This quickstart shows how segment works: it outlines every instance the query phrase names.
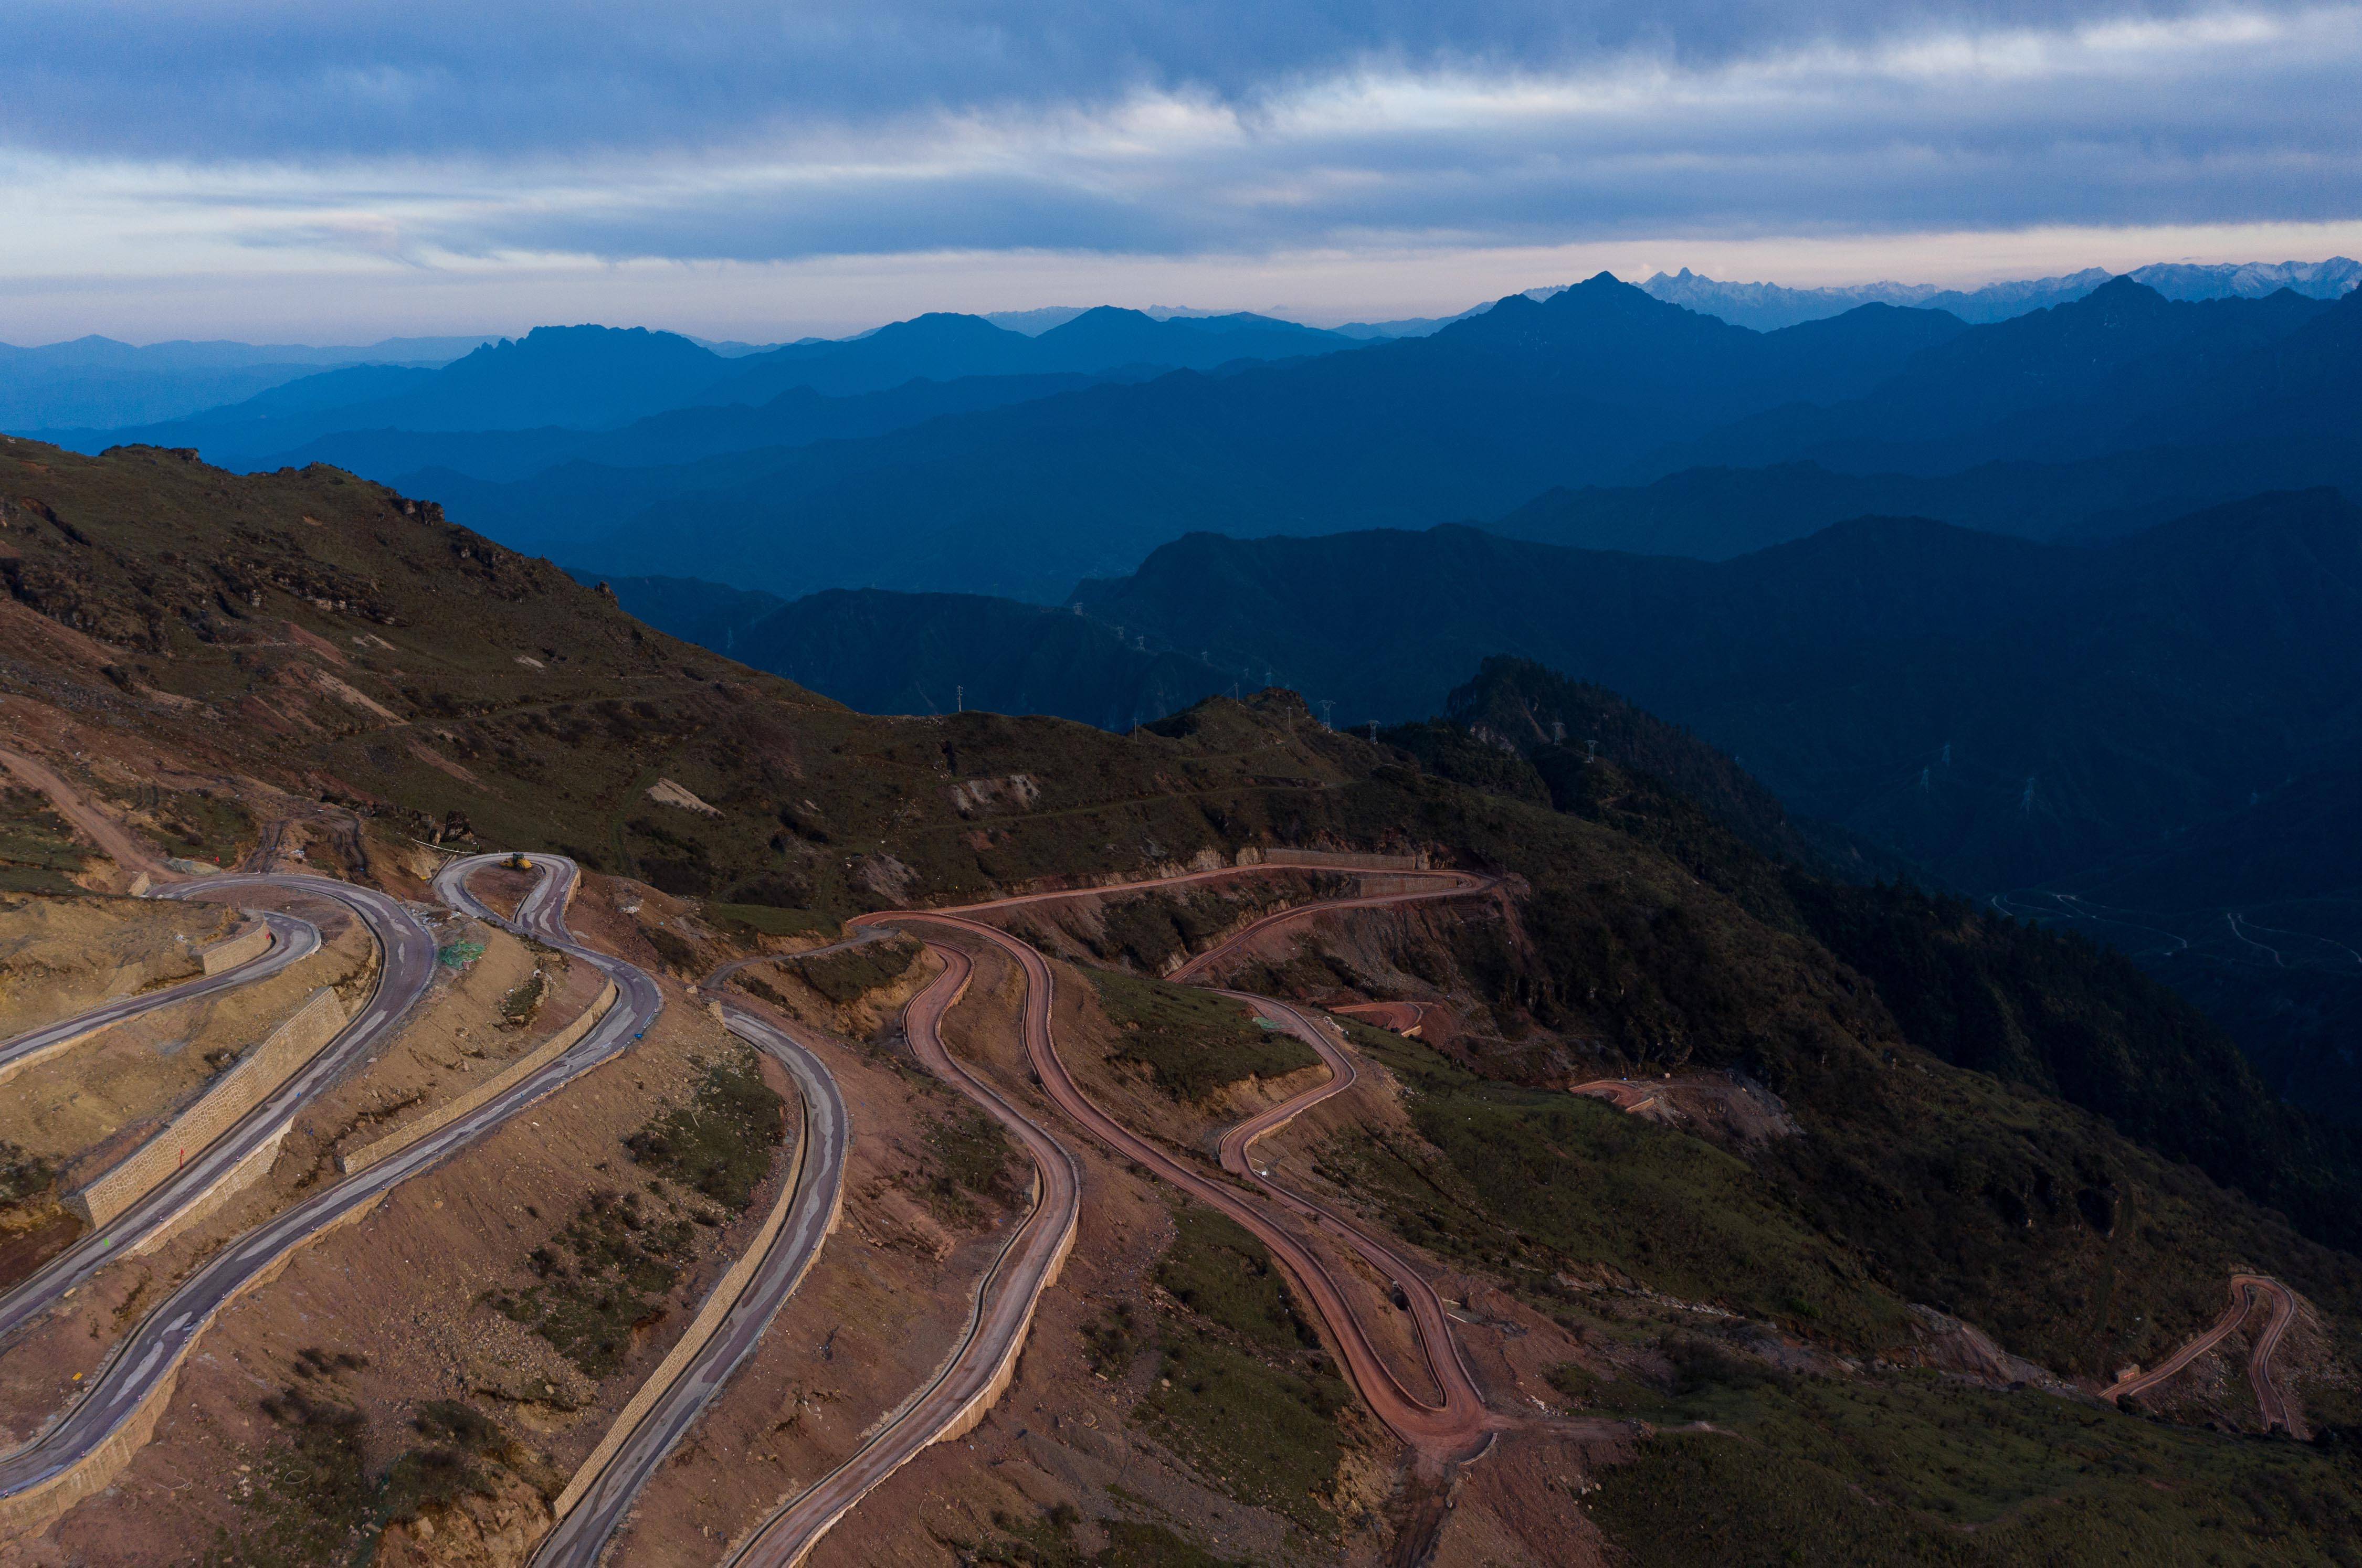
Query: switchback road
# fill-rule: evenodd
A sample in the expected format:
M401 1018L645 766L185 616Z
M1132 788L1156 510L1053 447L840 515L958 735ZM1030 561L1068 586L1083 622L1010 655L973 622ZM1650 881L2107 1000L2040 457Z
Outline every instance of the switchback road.
M2156 1368L2112 1385L2103 1392L2111 1399L2142 1394L2169 1380L2244 1325L2259 1303L2267 1312L2266 1321L2251 1345L2247 1373L2264 1428L2297 1430L2286 1397L2273 1375L2272 1359L2296 1314L2297 1298L2283 1284L2268 1276L2242 1274L2231 1276L2232 1301L2224 1313L2207 1331L2189 1341Z
M1253 1162L1253 1145L1320 1102L1351 1089L1360 1079L1359 1066L1314 1017L1290 1004L1235 992L1225 992L1277 1022L1318 1053L1332 1074L1329 1082L1288 1099L1231 1129L1218 1143L1220 1163L1303 1219L1340 1238L1399 1290L1412 1317L1421 1350L1444 1399L1440 1407L1412 1397L1383 1364L1393 1390L1414 1405L1430 1423L1436 1417L1457 1417L1454 1441L1471 1440L1495 1425L1487 1419L1484 1399L1451 1333L1444 1305L1418 1268L1392 1245L1374 1236L1334 1209L1278 1185ZM1444 1457L1465 1457L1464 1452L1446 1452Z
M1441 1303L1417 1270L1349 1222L1251 1174L1249 1177L1362 1250L1405 1291L1444 1402L1431 1406L1407 1392L1372 1345L1337 1282L1316 1255L1234 1190L1182 1165L1101 1112L1067 1074L1054 1040L1054 974L1039 950L975 915L1059 900L1154 890L1234 876L1303 871L1303 867L1250 866L1012 897L941 911L883 911L856 918L856 929L937 925L996 945L1015 962L1026 984L1021 1032L1033 1074L1060 1109L1110 1147L1238 1220L1275 1253L1329 1328L1355 1383L1376 1413L1423 1457L1445 1463L1478 1452L1501 1421L1487 1413L1446 1327ZM982 1282L966 1331L942 1372L839 1469L774 1512L726 1561L727 1568L791 1568L870 1491L930 1443L969 1429L1009 1379L1040 1295L1056 1275L1079 1214L1080 1166L1054 1139L950 1056L940 1037L941 1021L967 984L973 963L958 947L929 942L946 967L905 1010L906 1031L922 1063L974 1099L1025 1144L1043 1184L1033 1210ZM1459 872L1394 872L1443 883L1443 887L1322 901L1264 916L1185 968L1200 968L1251 936L1286 920L1337 909L1367 908L1492 891L1498 881ZM1331 1081L1255 1120L1264 1125L1240 1140L1240 1149L1311 1104L1351 1087L1359 1070L1295 1009L1257 1002L1307 1032L1333 1069Z
M406 906L385 893L315 876L275 874L265 876L231 875L173 884L157 896L184 898L217 895L235 900L259 888L334 900L348 907L370 931L380 947L381 964L373 989L349 1023L297 1072L214 1143L191 1154L185 1165L110 1221L97 1228L0 1297L0 1342L48 1312L64 1295L116 1256L166 1227L259 1150L281 1135L301 1107L352 1067L373 1055L402 1022L433 981L435 941Z
M323 940L319 928L309 922L274 911L259 912L270 933L270 942L261 954L234 967L143 993L120 998L0 1043L0 1079L16 1068L67 1044L161 1008L200 999L264 979L316 953Z
M392 1187L439 1165L513 1115L617 1054L653 1022L663 1004L654 982L635 966L581 946L566 932L562 914L579 873L569 860L541 856L542 878L511 922L491 914L466 889L467 876L498 857L487 856L448 866L436 885L460 908L586 959L615 980L619 999L584 1039L506 1092L382 1161L304 1199L228 1242L201 1264L125 1338L63 1417L29 1443L0 1458L0 1498L36 1493L61 1482L153 1400L169 1397L177 1370L195 1342L227 1305L268 1277L290 1253L341 1224L359 1219ZM398 917L376 995L351 1027L373 1041L398 1018L393 989L421 963L431 975L435 945L405 909L381 893L315 877L220 878L222 886L281 885L342 899L373 922ZM342 1061L355 1055L341 1037L288 1088L304 1080L332 1054ZM90 1239L119 1245L122 1219ZM171 889L176 896L205 886L183 884ZM47 1269L28 1286L51 1277ZM279 1112L287 1116L302 1096Z
M726 1561L734 1568L790 1568L864 1496L929 1444L969 1430L1010 1380L1040 1296L1054 1278L1070 1247L1079 1218L1081 1173L1077 1161L1045 1132L953 1057L940 1036L943 1019L968 985L973 961L958 948L930 943L945 967L905 1009L906 1033L920 1062L976 1102L1023 1146L1037 1168L1034 1203L1009 1236L978 1286L968 1322L952 1354L937 1375L839 1468L777 1509ZM1054 1000L1045 965L1038 978L1030 967L1021 1028L1029 1043L1048 1038ZM981 932L991 929L930 914L890 912L861 918L865 924L942 923Z
M1272 1252L1329 1328L1354 1386L1379 1419L1418 1452L1444 1462L1465 1457L1482 1445L1492 1423L1450 1339L1440 1301L1418 1274L1396 1261L1390 1272L1414 1302L1423 1294L1431 1305L1436 1336L1422 1345L1444 1402L1431 1405L1407 1390L1388 1366L1350 1307L1346 1291L1314 1253L1229 1184L1209 1178L1108 1116L1081 1090L1058 1055L1044 1014L1040 1029L1032 1028L1031 996L1047 993L1053 977L1046 959L1033 947L997 927L944 911L882 919L923 920L964 930L999 946L1020 965L1028 980L1029 1021L1025 1043L1032 1066L1052 1100L1102 1143L1242 1225ZM1276 1109L1289 1116L1352 1086L1354 1071L1347 1060L1345 1074ZM1383 899L1363 898L1321 907L1368 907ZM1298 1018L1292 1010L1273 1003L1276 1015ZM1337 1055L1331 1045L1323 1059Z

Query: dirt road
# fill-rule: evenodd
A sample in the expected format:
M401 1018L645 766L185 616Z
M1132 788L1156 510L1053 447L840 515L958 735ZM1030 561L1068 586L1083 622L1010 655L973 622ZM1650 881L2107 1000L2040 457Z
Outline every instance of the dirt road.
M2268 1276L2242 1274L2231 1276L2232 1300L2222 1316L2207 1330L2185 1343L2157 1367L2135 1376L2121 1379L2103 1391L2111 1399L2140 1395L2171 1379L2242 1327L2260 1304L2268 1316L2250 1350L2246 1372L2266 1431L2278 1428L2301 1437L2285 1393L2273 1375L2272 1360L2297 1312L2297 1297L2283 1284Z

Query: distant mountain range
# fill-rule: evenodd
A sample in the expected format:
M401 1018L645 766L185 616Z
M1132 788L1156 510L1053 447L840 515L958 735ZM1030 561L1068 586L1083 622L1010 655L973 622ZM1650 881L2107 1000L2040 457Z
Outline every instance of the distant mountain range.
M1943 310L1973 324L1991 323L2081 299L2115 275L2097 267L2057 277L1999 282L1969 291L1891 282L1801 290L1765 282L1727 282L1698 275L1685 268L1676 274L1657 273L1639 285L1653 296L1763 331L1838 314L1871 302ZM2262 298L2283 288L2316 298L2334 298L2362 285L2362 262L2341 257L2317 262L2212 264L2158 262L2124 274L2172 300Z
M0 430L76 426L127 426L175 419L243 399L327 368L367 363L432 367L458 359L487 340L480 337L418 337L388 339L362 347L335 347L177 341L138 346L94 336L34 348L0 345Z
M828 591L794 602L688 579L606 579L578 571L586 582L606 581L625 611L666 632L801 684L869 713L941 714L965 709L1067 718L1119 732L1171 714L1206 697L1241 686L1239 674L1175 650L1135 647L1122 631L1063 610L979 595Z
M1117 575L1193 526L1242 535L1302 535L1517 514L1506 531L1572 543L1710 555L1738 554L1871 509L1907 511L2038 536L2098 537L2264 489L2356 483L2362 460L2362 304L2281 293L2258 301L2173 302L2124 281L2068 305L1977 328L1942 313L1880 306L1758 335L1664 303L1604 276L1540 303L1518 295L1425 338L1380 343L1356 352L1107 386L935 420L869 438L734 456L666 474L576 471L443 494L488 531L621 575L679 575L685 549L707 574L790 596L835 585L976 591L1054 602L1077 577ZM1537 495L1602 489L1546 516Z
M1512 653L1622 693L1728 750L1798 812L1834 823L1963 889L2022 888L2119 860L2169 834L2240 812L2300 776L2362 765L2362 728L2350 700L2362 679L2362 511L2333 491L2274 494L2195 514L2101 547L2047 546L1912 518L1865 518L1720 564L1567 549L1456 527L1249 540L1198 534L1156 550L1135 575L1080 585L1071 613L973 596L826 593L790 602L691 583L618 583L625 605L660 627L874 712L947 710L958 683L997 710L1058 713L1119 728L1213 690L1278 684L1302 691L1344 726L1436 712L1464 671L1489 656Z
M229 467L261 468L333 433L396 431L423 436L563 428L590 434L670 411L759 406L792 392L844 398L887 391L914 381L1103 372L1125 367L1211 369L1227 363L1355 348L1358 340L1266 318L1239 315L1156 321L1136 312L1101 307L1034 336L1006 330L977 316L933 313L844 341L811 340L759 351L721 354L675 334L587 326L537 328L522 338L496 340L438 368L369 365L287 381L248 401L161 425L101 431L50 429L42 437L83 451L128 443L193 447Z
M431 498L504 542L618 577L701 576L792 597L833 587L971 592L1057 603L1079 578L1117 576L1189 530L1302 535L1487 518L1500 534L1583 547L1727 558L1867 513L1908 513L2036 538L2100 539L2266 489L2362 485L2362 306L2281 291L2258 300L2175 301L2125 279L2069 304L1974 327L1946 312L1867 304L1840 315L1761 334L1661 301L1604 274L1543 299L1516 294L1420 338L1360 341L1252 316L1195 317L1093 310L1028 337L973 316L927 315L864 337L725 358L670 334L547 327L436 368L357 365L310 375L187 421L73 437L85 447L136 438L262 469L326 460Z

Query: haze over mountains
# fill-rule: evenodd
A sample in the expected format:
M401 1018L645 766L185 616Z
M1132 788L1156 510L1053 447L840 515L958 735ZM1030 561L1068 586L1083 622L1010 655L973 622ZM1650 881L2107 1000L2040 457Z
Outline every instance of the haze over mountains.
M2295 440L2269 411L2227 449L2213 436L2158 459L2142 457L2147 406L2217 355L2291 326L2357 269L2330 262L2140 269L2164 295L2241 300L2276 284L2288 293L2248 312L2161 311L2070 373L2075 320L2025 330L2098 292L2094 271L1953 296L1921 288L1784 292L1783 310L1823 312L1816 324L1756 337L1672 313L1608 329L1606 318L1663 293L1745 320L1744 297L1689 274L1626 290L1603 276L1572 293L1542 289L1452 317L1319 330L1260 316L1098 310L1021 313L1015 331L978 316L927 315L855 338L753 349L633 329L545 328L437 367L424 344L261 388L248 399L147 425L74 429L22 416L7 426L91 451L127 440L190 447L235 468L327 461L445 500L457 514L513 543L624 573L669 571L649 539L673 540L683 511L697 517L704 570L791 593L829 586L983 590L1054 602L1076 577L1127 570L1153 546L1212 518L1242 534L1505 517L1558 487L1576 493L1502 526L1562 542L1721 555L1788 537L1865 510L1908 511L2039 536L2103 536L2265 487L2345 482L2338 443ZM1977 316L2020 311L2019 339L1972 337L1959 354L2018 355L2014 366L1907 359L1960 329L1931 302ZM1969 387L2010 405L2012 376L2062 379L2020 411L2020 428L1979 429L1971 409L1927 404ZM974 536L1023 528L1024 566ZM1760 484L1682 469L1791 468ZM851 537L909 529L889 560ZM1368 345L1383 358L1357 370L1319 361ZM1880 293L1922 303L1886 315L1859 314ZM248 364L240 387L280 374ZM116 350L154 362L174 348ZM2052 410L2085 403L2058 429ZM2104 363L2123 385L2090 379Z
M1840 287L1797 289L1772 283L1719 282L1683 269L1676 274L1656 273L1639 285L1651 295L1758 329L1770 329L1838 313L1862 304L1878 303L1943 310L1970 323L1989 323L2083 298L2114 276L2105 269L2091 268L2060 276L1999 282L1970 290L1886 282ZM2261 298L2284 288L2317 298L2334 298L2362 284L2362 263L2340 256L2319 262L2213 264L2174 262L2148 264L2124 274L2171 299Z
M874 712L1042 711L1120 730L1215 693L1290 684L1352 723L1423 716L1485 656L1512 652L1617 690L1735 752L1786 801L1951 887L2013 900L2138 951L2218 945L2227 865L2299 856L2313 801L2362 756L2343 699L2356 604L2347 498L2362 491L2362 304L2348 260L2070 275L1947 297L1930 290L1737 292L1692 274L1517 293L1458 317L1322 331L1264 317L1104 310L917 317L856 338L740 352L651 331L548 327L436 365L337 365L169 425L74 436L86 447L135 437L255 468L327 461L441 501L458 519L617 587L626 606L667 629ZM2313 882L2362 887L2334 852L2314 865L2296 943L2329 968L2358 929ZM2217 999L2318 1043L2335 1007ZM2147 915L2111 929L2091 913L2105 887ZM1759 332L1692 304L1751 320L1815 318Z

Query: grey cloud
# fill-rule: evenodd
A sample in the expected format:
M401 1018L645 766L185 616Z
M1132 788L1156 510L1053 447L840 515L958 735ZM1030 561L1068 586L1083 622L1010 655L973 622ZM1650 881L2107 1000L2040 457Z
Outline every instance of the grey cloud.
M2103 17L2186 15L2202 0L1376 0L1376 4L1147 0L889 0L646 4L643 1L350 0L336 5L19 0L9 8L6 91L0 94L0 145L50 152L205 160L589 153L714 147L789 125L858 126L937 112L1102 106L1139 89L1202 92L1247 109L1291 83L1375 59L1422 68L1551 70L1638 49L1692 67L1809 41L1903 36L1943 27L2057 26Z
M958 170L841 182L798 178L708 194L696 182L562 204L533 200L428 222L423 239L453 250L534 249L609 257L755 260L934 250L1031 248L1170 255L1410 243L1549 245L1614 237L2344 219L2362 214L2362 98L2341 89L2362 72L2362 28L2337 48L2223 57L2191 80L2097 79L1806 84L1768 101L1758 94L1639 104L1609 116L1573 114L1406 131L1379 120L1321 131L1268 129L1163 155L1126 146L1119 156L1050 141L1021 160L1022 175Z

